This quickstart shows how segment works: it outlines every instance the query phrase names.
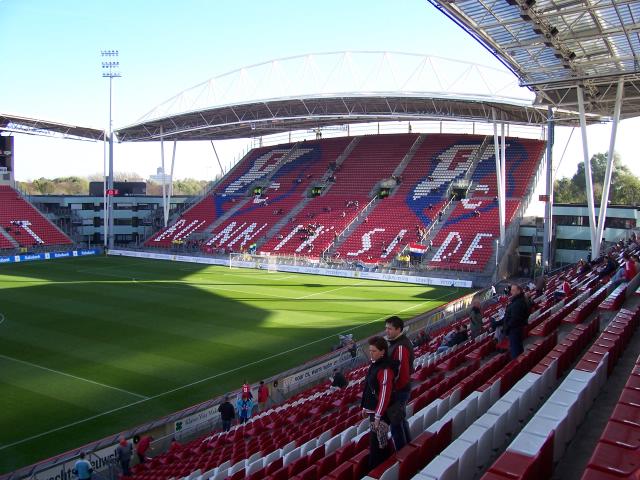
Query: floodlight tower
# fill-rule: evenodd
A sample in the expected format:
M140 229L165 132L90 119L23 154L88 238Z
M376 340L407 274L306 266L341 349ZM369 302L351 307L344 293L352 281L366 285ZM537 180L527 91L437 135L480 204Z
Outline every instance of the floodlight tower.
M105 231L104 246L110 248L114 248L113 213L113 183L114 179L113 160L113 136L112 113L112 89L113 79L121 77L119 70L118 50L101 50L102 64L102 78L109 78L109 120L108 131L109 153L109 170L107 178L106 192L103 218L105 218L105 224L108 220L108 227Z

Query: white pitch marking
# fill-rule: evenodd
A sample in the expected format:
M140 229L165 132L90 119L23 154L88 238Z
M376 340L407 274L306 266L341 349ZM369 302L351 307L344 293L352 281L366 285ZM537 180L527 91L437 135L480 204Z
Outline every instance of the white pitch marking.
M103 387L119 391L145 400L149 398L145 396L113 386L105 384L92 380L77 376L30 362L22 360L12 357L6 355L0 354L0 358L30 366L36 368L54 373L89 383Z
M332 335L315 340L306 344L295 347L286 351L274 354L221 373L163 392L159 394L94 415L38 434L30 436L7 445L0 446L0 451L29 441L38 438L105 416L128 408L190 387L225 375L265 361L270 360L334 337L337 335L347 333L369 324L380 321L392 315L397 315L421 306L432 301L436 301L449 296L449 294L437 298L428 300L417 305L411 306L397 312L380 317L369 322L358 325Z
M361 286L366 284L363 283L357 283L352 285L348 285L325 291L321 292L318 292L303 296L295 298L297 300L309 298L313 296L330 293L336 291L352 287Z

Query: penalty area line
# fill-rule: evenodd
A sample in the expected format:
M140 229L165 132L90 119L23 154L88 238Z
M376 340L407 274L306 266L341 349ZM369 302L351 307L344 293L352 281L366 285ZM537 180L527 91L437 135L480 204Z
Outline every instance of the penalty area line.
M37 364L2 354L0 354L0 358L16 363L22 364L53 373L89 383L102 387L118 391L145 400L149 398L146 396L116 387L92 380L50 368Z
M111 409L41 433L16 441L12 443L0 446L0 451L73 427L126 409L191 387L241 370L290 353L329 339L341 334L351 332L360 328L382 320L391 316L400 314L413 309L418 308L428 303L440 300L450 296L450 293L440 297L427 300L416 305L411 306L396 312L388 314L365 323L360 324L328 336L323 337L299 346L294 347L285 351L274 354L240 366L190 383L149 397L143 398L134 402Z

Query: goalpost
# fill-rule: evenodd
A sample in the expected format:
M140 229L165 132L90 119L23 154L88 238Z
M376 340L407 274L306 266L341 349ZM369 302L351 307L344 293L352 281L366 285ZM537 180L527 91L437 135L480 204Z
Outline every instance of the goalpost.
M229 265L230 269L245 268L263 269L270 273L277 272L277 257L275 256L244 253L229 253Z

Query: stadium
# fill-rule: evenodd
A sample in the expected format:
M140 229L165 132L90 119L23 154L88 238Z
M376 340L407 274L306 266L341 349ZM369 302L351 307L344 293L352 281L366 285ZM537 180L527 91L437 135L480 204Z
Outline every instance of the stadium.
M0 392L3 413L0 443L0 479L203 480L613 479L636 478L640 471L639 448L640 282L638 204L626 209L610 204L617 125L640 114L637 22L640 1L511 0L494 2L431 0L423 7L491 53L504 69L428 55L383 51L332 51L278 58L223 73L173 96L130 125L100 129L0 112ZM106 155L103 182L92 182L88 195L33 195L22 190L16 178L22 140L29 136L100 144ZM370 386L372 336L379 336L396 316L412 351L407 402L401 407L408 430L402 446L397 445L395 420L385 412L391 431L379 433L380 417L364 407ZM554 136L563 126L580 130L588 204L581 208L554 205ZM209 143L221 174L197 195L174 195L176 163L190 161L181 148L197 142ZM161 194L148 194L144 183L116 181L117 145L155 145ZM603 191L595 192L588 141L589 127L612 126ZM252 145L227 169L215 146L234 139ZM245 421L225 426L220 409L230 400L237 418L248 393L256 400ZM516 337L504 322L520 297L528 310ZM118 50L105 50L103 68L110 85L119 77ZM525 245L526 214L536 202L545 213ZM562 257L565 234L583 243L580 258ZM584 217L584 231L570 230L555 221L562 216ZM388 384L394 400L401 372ZM91 466L90 477L81 477L82 458ZM123 461L123 445L137 453ZM338 370L346 383L335 386Z

